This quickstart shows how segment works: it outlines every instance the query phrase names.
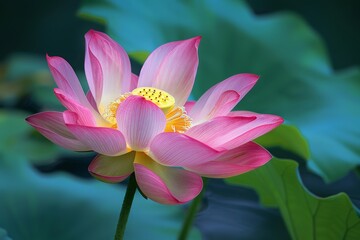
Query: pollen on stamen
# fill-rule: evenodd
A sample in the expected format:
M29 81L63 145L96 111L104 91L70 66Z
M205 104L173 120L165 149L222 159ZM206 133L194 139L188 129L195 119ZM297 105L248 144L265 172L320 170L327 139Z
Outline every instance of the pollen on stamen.
M176 132L183 133L188 130L191 126L192 120L186 113L183 107L175 107L167 114L166 115L167 122L166 123L165 132Z
M132 94L130 93L125 93L118 98L116 99L107 106L102 114L102 117L111 124L112 124L111 127L113 128L117 128L116 113L117 110L120 104Z

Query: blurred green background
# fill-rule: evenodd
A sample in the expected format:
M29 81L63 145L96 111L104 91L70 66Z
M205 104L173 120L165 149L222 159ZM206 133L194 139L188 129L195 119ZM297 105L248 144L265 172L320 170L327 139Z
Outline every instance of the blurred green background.
M82 69L84 52L80 50L84 47L83 35L90 28L104 30L105 28L101 25L78 18L76 14L80 7L81 1L72 1L68 0L60 1L53 1L37 0L31 1L20 0L16 1L2 1L0 7L1 19L0 26L2 30L2 34L1 43L3 47L0 50L1 60L5 60L8 56L15 52L20 52L33 53L42 55L45 53L61 55L70 61L75 68ZM331 1L321 0L310 1L310 0L299 1L285 0L248 0L247 2L256 14L261 15L282 11L290 11L299 15L319 34L325 43L330 56L332 65L335 69L339 69L360 64L360 47L358 43L360 42L359 24L360 20L359 12L360 8L360 3L355 0L335 0Z
M133 72L138 73L145 55L163 43L199 35L203 36L199 51L200 59L199 71L192 96L196 99L210 86L236 73L251 72L261 75L259 83L237 108L282 115L287 120L286 125L258 140L276 156L269 164L255 171L227 180L210 180L190 239L341 239L360 239L360 222L357 209L360 205L359 165L360 161L360 72L358 68L360 61L360 14L360 2L355 0L335 1L316 0L312 1L271 0L227 1L115 1L110 0L64 1L1 1L0 6L0 27L2 31L0 44L0 239L112 239L124 191L125 184L109 185L91 179L86 169L94 153L73 153L56 146L25 124L24 118L30 114L44 110L62 109L53 94L54 84L46 65L45 54L62 56L73 66L83 84L84 35L90 28L107 32L131 53ZM127 239L175 239L188 206L163 206L137 196L127 231Z

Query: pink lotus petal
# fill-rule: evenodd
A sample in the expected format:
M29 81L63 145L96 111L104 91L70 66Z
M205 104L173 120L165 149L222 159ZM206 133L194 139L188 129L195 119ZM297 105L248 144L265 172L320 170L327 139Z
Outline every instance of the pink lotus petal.
M88 169L92 176L102 181L112 183L120 182L127 178L134 170L133 163L135 155L135 152L130 152L123 155L112 157L103 155L99 155L95 157L89 165Z
M65 93L60 89L54 89L54 92L56 96L63 105L69 110L73 112L76 112L78 116L78 120L77 124L79 124L89 126L96 126L96 120L91 111L87 108L81 105L73 99L71 98Z
M57 85L62 91L67 93L68 96L85 106L89 105L79 81L74 71L67 61L60 57L52 57L46 56L49 68L52 74Z
M117 98L122 94L130 91L132 86L130 61L128 55L122 47L108 36L106 34L92 30L91 30L85 35L86 43L85 68L86 75L90 89L97 103L99 110L106 106Z
M63 112L63 117L65 125L68 124L78 125L82 125L81 119L80 121L79 119L79 115L76 113L69 110L67 110Z
M233 109L235 105L239 102L240 96L237 92L232 90L228 90L228 91L223 92L219 97L215 105L210 109L205 107L199 115L198 116L195 112L194 114L195 110L190 112L189 115L191 114L195 115L192 119L192 126L197 125L212 119L213 118L217 116L222 116L226 115Z
M92 107L97 113L98 111L97 104L95 100L93 95L92 95L91 91L88 91L86 95L86 97L88 101Z
M210 146L217 149L232 149L248 142L272 130L283 122L282 118L274 115L260 114L255 114L244 116L240 115L234 116L225 116L217 117L207 122L193 127L186 132L187 135L200 141L205 142Z
M123 133L129 146L134 150L139 151L145 150L149 145L150 141L158 134L164 130L166 122L165 116L161 109L153 103L149 101L142 97L136 96L129 96L125 101L121 103L117 111L116 116L117 121L118 125L118 129Z
M239 74L231 77L215 85L211 88L197 101L195 105L192 109L188 114L193 120L193 124L198 124L217 116L222 116L227 115L246 94L255 84L259 77L253 74Z
M116 156L121 155L128 152L125 139L122 133L116 129L100 127L95 127L79 125L66 123L66 125L76 138L80 140L83 144L90 147L94 151L104 155L111 156ZM67 116L67 120L73 117L71 115Z
M134 74L131 75L131 80L129 92L130 92L136 88L137 88L138 84L138 76Z
M69 131L64 122L63 113L59 112L42 112L29 116L26 121L48 139L56 144L68 149L76 151L88 151L91 149L85 145L75 138L75 136Z
M103 73L100 62L99 61L93 53L89 50L88 51L89 36L85 35L86 43L85 59L84 64L86 78L89 86L90 91L92 94L97 105L97 109L99 109L103 92Z
M201 37L196 37L187 40L168 43L161 46L152 52L144 64L139 77L139 87L153 87L164 90L172 95L175 99L178 106L183 106L188 98L192 89L198 65L198 47Z
M228 116L235 117L256 117L256 120L250 123L246 126L244 130L244 134L236 139L228 143L229 147L231 145L238 145L238 141L245 142L247 142L257 138L258 137L263 135L272 130L283 123L284 119L281 117L275 115L267 114L260 114L254 113L247 115L243 115L240 111L238 115L237 114L236 110L235 112L231 112ZM241 138L242 140L239 139Z
M226 115L228 116L235 117L233 116L238 117L259 117L264 115L266 116L270 116L266 114L262 114L249 111L233 111L231 112L230 112Z
M162 166L154 161L144 153L136 153L134 165L135 167L135 174L138 185L143 193L152 200L164 204L180 204L188 202L197 196L201 191L203 185L201 177L196 174L190 172L182 169Z
M191 111L192 107L195 105L196 101L187 101L184 106L185 108L185 110L187 113Z
M202 176L213 178L225 178L235 176L249 171L259 167L263 165L269 161L272 157L270 153L266 150L260 146L252 142L249 142L241 146L228 151L224 154L215 160L207 163L194 166L187 168L190 171L192 171Z
M168 166L181 167L185 167L202 164L215 159L221 155L221 151L218 151L201 142L183 134L168 132L162 133L156 136L151 143L150 148L150 156L156 161L163 165Z
M238 136L238 132L237 129L242 128L257 119L255 116L249 117L235 117L222 116L210 120L204 123L195 126L189 129L185 134L186 135L205 143L214 148L221 148L222 144L223 144L234 138Z

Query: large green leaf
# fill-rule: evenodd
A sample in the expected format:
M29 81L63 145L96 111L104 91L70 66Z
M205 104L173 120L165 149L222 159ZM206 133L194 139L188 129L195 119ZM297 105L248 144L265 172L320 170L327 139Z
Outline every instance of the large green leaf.
M5 162L0 161L0 225L5 227L10 235L15 239L30 240L45 240L49 239L58 240L88 239L86 240L113 239L120 209L126 188L91 180L82 180L62 173L51 175L45 175L37 173L25 164L16 164L10 165ZM175 239L179 231L184 213L182 207L161 205L149 200L145 200L141 195L137 194L134 201L126 232L125 239ZM190 239L200 239L199 232L194 230L190 234ZM17 162L27 163L26 161L18 159L12 159Z
M254 190L236 185L230 185L226 183L221 179L208 179L205 193L203 199L203 205L198 214L194 224L202 233L203 239L210 240L228 239L232 240L239 239L253 240L276 239L287 240L291 238L284 221L278 209L266 207L259 203L259 198Z
M300 132L294 125L283 124L266 134L260 137L255 140L258 144L268 148L275 147L279 147L285 150L296 154L304 159L308 159L310 156L309 147L307 142L303 136Z
M254 187L259 195L262 203L267 206L278 207L280 210L293 239L322 239L326 240L337 239L357 239L360 235L360 219L356 210L346 194L342 193L325 198L319 198L309 192L301 183L297 170L298 164L293 161L276 159L272 159L268 164L251 172L228 179L226 181L233 184Z
M360 100L358 92L360 75L357 69L335 74L331 67L322 41L301 19L293 14L285 13L259 17L253 15L244 1L221 1L217 0L197 1L140 1L136 2L108 0L99 1L87 0L80 11L80 16L97 20L107 25L109 33L130 52L140 52L149 51L166 42L199 35L203 36L200 52L200 63L197 78L193 92L195 97L199 97L207 88L231 75L242 72L249 72L259 74L261 79L252 91L242 102L238 108L281 115L301 129L309 143L311 154L309 166L327 180L334 180L341 177L360 163L359 151L360 147L360 130L357 123L360 116L360 109L357 105Z

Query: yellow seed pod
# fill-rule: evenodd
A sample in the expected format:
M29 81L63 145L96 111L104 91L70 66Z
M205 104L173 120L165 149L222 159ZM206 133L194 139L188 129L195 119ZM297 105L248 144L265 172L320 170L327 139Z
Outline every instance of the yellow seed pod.
M168 93L162 90L156 88L150 87L142 87L134 89L131 93L134 95L141 96L157 105L165 114L171 110L174 106L175 104L175 100L173 96L172 96Z

